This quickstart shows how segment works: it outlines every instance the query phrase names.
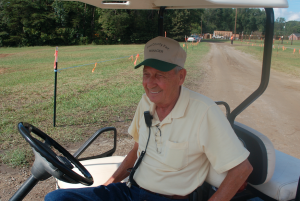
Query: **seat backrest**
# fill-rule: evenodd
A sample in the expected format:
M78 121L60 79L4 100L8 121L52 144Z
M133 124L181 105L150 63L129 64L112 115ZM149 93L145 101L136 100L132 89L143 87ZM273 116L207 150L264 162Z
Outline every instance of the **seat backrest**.
M253 170L249 177L247 181L253 185L257 185L262 184L268 182L271 178L274 172L275 166L275 151L274 147L272 143L266 136L259 132L245 125L235 121L234 126L234 130L237 135L247 149L250 153L248 159L252 166L253 166ZM213 186L219 187L222 182L228 173L226 172L219 174L210 166L210 169L206 181Z
M259 185L268 182L271 178L274 172L275 168L275 162L276 158L275 153L275 149L272 143L266 136L259 132L245 125L235 121L234 126L234 130L237 135L240 139L244 141L246 147L250 153L250 155L248 159L252 166L253 166L253 170L248 179L248 182L254 185Z

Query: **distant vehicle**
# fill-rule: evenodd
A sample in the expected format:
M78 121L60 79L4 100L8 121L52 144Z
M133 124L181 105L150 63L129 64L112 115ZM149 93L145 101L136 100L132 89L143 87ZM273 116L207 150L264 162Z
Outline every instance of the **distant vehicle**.
M223 36L216 35L211 38L213 39L224 39L224 36Z
M190 35L192 36L188 37L187 42L196 42L200 41L201 38L199 36L195 35Z

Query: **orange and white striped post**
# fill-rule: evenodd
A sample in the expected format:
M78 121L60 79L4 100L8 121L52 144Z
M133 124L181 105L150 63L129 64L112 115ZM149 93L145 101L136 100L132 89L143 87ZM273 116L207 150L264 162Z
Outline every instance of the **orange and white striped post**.
M97 65L97 61L95 64L95 66L92 70L92 73L94 73L94 71Z
M135 67L136 65L137 59L139 58L139 54L137 54L136 57L134 64Z

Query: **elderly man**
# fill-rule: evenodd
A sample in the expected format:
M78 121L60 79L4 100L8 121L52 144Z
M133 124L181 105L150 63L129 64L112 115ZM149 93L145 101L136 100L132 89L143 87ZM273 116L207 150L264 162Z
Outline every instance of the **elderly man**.
M144 53L145 60L134 68L138 68L143 65L143 86L146 92L139 103L133 120L128 131L135 141L134 147L128 154L118 169L104 185L95 188L73 189L55 191L47 195L45 200L155 200L163 201L172 200L188 200L188 195L204 182L211 165L218 173L229 172L219 188L209 200L230 200L246 180L253 168L247 160L249 153L241 144L221 110L212 100L198 93L192 91L182 86L186 76L184 65L186 58L186 53L175 40L164 37L156 37L148 42L145 46ZM151 125L146 125L144 111L149 111L153 119L150 118ZM134 166L129 184L119 183L129 175L129 170Z

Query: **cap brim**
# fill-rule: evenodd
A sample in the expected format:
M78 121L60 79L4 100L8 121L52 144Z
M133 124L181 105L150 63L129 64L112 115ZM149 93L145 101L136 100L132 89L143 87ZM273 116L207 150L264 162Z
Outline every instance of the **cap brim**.
M145 60L136 66L135 65L135 69L136 69L143 65L145 66L149 66L158 70L166 72L171 70L177 66L178 65L174 64L163 61L155 59L147 59Z

